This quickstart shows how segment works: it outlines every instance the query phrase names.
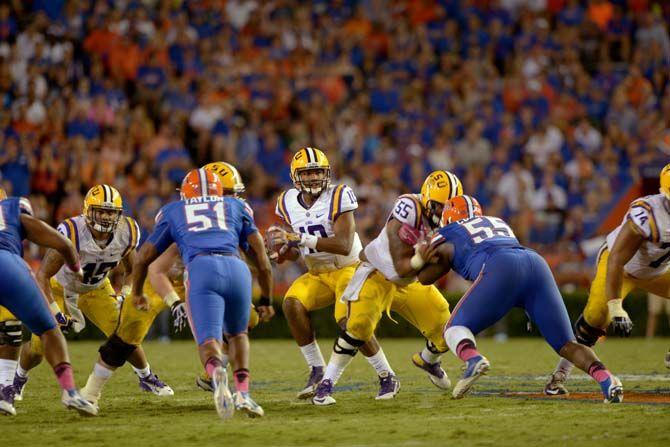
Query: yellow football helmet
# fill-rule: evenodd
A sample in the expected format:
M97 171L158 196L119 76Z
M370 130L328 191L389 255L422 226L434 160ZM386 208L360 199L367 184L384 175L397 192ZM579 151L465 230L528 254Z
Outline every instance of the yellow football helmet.
M84 201L83 213L86 218L88 225L97 231L105 233L113 232L117 225L123 213L123 205L122 198L118 190L110 185L100 184L91 188L86 195Z
M463 194L463 188L461 182L455 174L445 170L438 170L430 173L425 180L421 189L421 202L423 206L424 215L433 227L439 226L440 220L444 205L447 201Z
M329 162L326 156L321 150L310 147L305 147L298 150L292 159L290 167L291 173L291 178L296 188L301 191L307 193L317 196L323 191L328 188L330 182L331 170ZM323 174L320 179L308 180L301 180L301 173L312 170L322 170Z
M7 198L7 194L4 188L0 187L0 200L5 200Z
M662 170L660 174L660 191L666 198L670 200L670 162Z
M202 168L216 174L219 178L223 186L224 194L231 194L235 195L243 193L245 190L245 186L237 169L231 164L224 162L214 162L204 165Z

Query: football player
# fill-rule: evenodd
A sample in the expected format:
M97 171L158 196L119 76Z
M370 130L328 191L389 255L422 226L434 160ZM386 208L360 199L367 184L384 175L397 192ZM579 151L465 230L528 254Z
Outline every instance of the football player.
M416 272L409 263L414 253L414 245L421 239L421 235L438 226L440 214L445 201L463 192L460 180L452 173L445 171L435 171L426 178L420 195L409 194L398 197L382 231L360 254L361 262L341 298L347 302L348 310L346 324L335 344L328 366L312 400L315 405L330 405L335 403L332 393L334 385L362 345L371 338L384 312L394 311L417 328L427 340L426 347L420 352L413 355L412 362L427 373L432 383L442 390L451 386L448 376L441 366L441 356L448 349L442 337L442 330L450 315L448 302L435 286L424 286L416 281Z
M321 150L309 146L296 151L290 166L291 177L295 187L281 193L277 199L276 213L285 224L291 227L291 232L274 225L268 231L273 258L279 263L286 260L295 261L302 257L307 267L307 272L295 280L286 293L282 306L291 332L301 351L311 372L307 384L297 395L300 400L312 397L316 387L323 377L325 362L316 340L309 313L333 304L335 320L340 324L346 318L346 306L339 298L354 272L362 246L356 230L353 211L358 207L357 199L349 186L330 184L331 173L329 161ZM390 399L398 393L398 383L394 372L375 338L371 336L366 340L367 344L361 345L361 351L379 376L380 386L376 399Z
M149 281L145 286L146 296L159 295L172 310L175 329L180 330L186 325L186 312L183 303L184 292L183 287L183 279L184 266L177 248L174 244L160 255L149 267ZM225 162L213 162L202 167L216 174L221 182L224 196L232 196L243 200L240 196L245 190L245 186L239 173L233 165ZM274 316L275 312L269 297L261 296L257 306L252 305L248 329L253 329L261 321L268 321ZM214 392L212 380L205 371L196 378L196 385L205 391ZM222 360L224 367L228 367L228 346L224 336L222 347ZM253 216L253 211L247 205L247 211ZM251 268L255 267L253 263L249 262Z
M162 396L173 395L172 389L152 373L143 350L140 345L156 316L163 308L162 300L154 304L149 312L140 312L132 306L126 305L120 300L129 295L132 264L140 234L139 226L132 218L123 216L122 197L114 187L107 185L95 185L85 196L83 214L67 219L58 226L58 231L69 239L76 248L82 263L83 278L68 269L62 256L55 250L47 251L36 277L49 301L60 312L69 316L62 328L80 331L85 323L84 316L112 340L100 348L101 363L97 364L82 392L84 398L97 405L99 390L112 373L111 368L119 364L119 358L127 353L138 377L140 389ZM29 343L23 346L14 381L17 398L21 397L28 378L28 372L42 361L43 351L39 338L34 335ZM124 285L119 297L111 285L107 274L121 263L125 269Z
M73 274L81 274L81 265L75 248L68 240L42 221L34 217L31 205L27 199L15 197L7 198L5 191L0 188L0 276L0 304L3 308L7 321L16 322L20 319L44 345L47 360L52 367L63 392L61 400L67 408L74 409L83 415L93 416L97 414L97 409L81 397L76 387L65 339L59 329L53 310L49 308L30 268L23 258L23 239L25 238L37 244L57 251L64 260L67 269ZM13 386L2 383L0 387L0 414L15 415ZM2 353L15 357L20 341L16 339L16 330L3 324L0 337L14 348Z
M264 296L269 296L272 289L272 271L263 240L255 226L253 218L244 202L232 196L223 196L222 186L217 174L201 168L189 172L183 180L180 192L182 200L165 205L157 216L154 230L140 250L134 268L132 303L140 307L146 306L147 298L142 294L149 266L158 256L174 243L178 246L187 274L187 307L193 335L196 340L201 361L214 383L214 399L217 412L222 419L231 418L235 409L253 417L263 416L263 409L250 398L249 391L249 343L247 333L250 312L252 283L249 268L239 257L239 248L245 249L259 271L259 282ZM223 365L221 342L224 333L229 344L232 364L237 368L233 374L236 392L233 397L228 387L226 369Z
M637 288L670 299L670 163L662 169L660 176L660 193L639 198L632 202L622 223L609 234L598 256L596 273L591 285L588 300L583 312L574 324L574 331L578 342L590 347L594 346L598 339L605 335L609 325L616 335L629 336L634 325L622 305L623 301L630 292ZM568 393L565 384L573 367L567 360L561 359L544 390L546 395L559 395ZM666 367L670 368L670 351L665 357Z
M452 269L473 284L460 300L445 328L444 337L451 351L465 363L465 372L454 387L452 395L456 399L464 397L476 380L489 370L490 363L477 349L474 335L493 325L515 307L523 308L531 321L535 323L545 339L559 355L572 361L599 383L606 403L620 403L623 399L623 389L619 380L608 371L590 348L576 342L565 306L548 264L538 253L520 245L512 230L502 219L483 215L479 203L471 196L459 196L446 203L442 216L442 226L429 242L417 244L417 254L410 261L415 268L422 268L417 275L422 284L431 284Z

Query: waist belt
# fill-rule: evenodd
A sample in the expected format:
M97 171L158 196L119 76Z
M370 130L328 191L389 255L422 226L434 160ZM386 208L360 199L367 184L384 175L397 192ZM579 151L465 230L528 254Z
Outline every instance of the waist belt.
M203 252L195 255L194 258L196 257L205 256L217 256L236 257L240 258L239 257L238 253L224 252Z

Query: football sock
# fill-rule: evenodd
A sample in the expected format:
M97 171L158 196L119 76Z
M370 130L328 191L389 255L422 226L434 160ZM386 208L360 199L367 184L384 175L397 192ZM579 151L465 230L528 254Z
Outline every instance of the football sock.
M316 340L306 345L299 347L307 363L311 367L325 367L325 361L322 354L319 346Z
M352 345L343 338L339 337L336 342L336 346L332 353L324 374L323 380L331 380L333 384L337 383L346 368L353 359L358 349L357 346Z
M72 368L70 364L66 362L64 362L55 366L53 369L59 383L62 389L68 391L75 389L75 385Z
M113 374L113 371L96 362L93 371L89 376L86 385L81 391L84 398L92 402L96 403L100 397L103 388L106 383Z
M223 367L223 363L222 363L221 359L214 357L210 357L207 361L205 365L205 369L210 378L214 378L214 370L219 367Z
M0 359L0 386L11 385L13 382L14 375L18 364L17 360Z
M561 358L558 363L556 367L554 372L560 372L564 373L567 377L569 376L574 366L569 360L562 358Z
M592 377L599 383L603 382L610 378L611 374L604 365L598 361L594 361L589 367L587 373Z
M141 369L133 367L133 369L137 375L141 378L146 378L150 376L151 375L151 371L150 366L148 363L146 367Z
M477 350L473 341L466 339L461 341L458 345L456 349L456 354L462 361L466 362L472 358L478 356L482 356Z
M21 378L27 378L28 376L29 370L26 370L21 367L20 363L18 363L16 369L16 374Z
M236 390L239 392L249 392L249 370L245 368L240 368L242 369L235 370L233 374Z
M395 375L381 347L377 353L369 357L365 357L366 359L379 375L384 372L388 372L391 374Z
M430 364L434 364L439 362L442 356L441 352L437 354L431 351L426 347L420 352L420 357L426 362Z

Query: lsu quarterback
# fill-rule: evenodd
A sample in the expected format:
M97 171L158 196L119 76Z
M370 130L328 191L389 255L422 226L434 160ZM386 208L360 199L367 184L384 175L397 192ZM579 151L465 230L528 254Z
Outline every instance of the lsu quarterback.
M67 237L77 249L83 269L83 277L77 275L65 266L63 257L55 250L47 251L37 274L37 278L49 302L69 317L61 328L80 331L85 324L84 316L110 338L99 350L101 362L97 364L86 385L81 391L84 398L97 405L102 386L112 374L111 368L118 365L120 357L128 355L139 380L140 389L160 396L173 395L172 389L152 373L143 350L140 345L155 317L162 309L160 305L155 305L147 312L142 312L121 300L129 294L132 266L140 234L139 226L132 217L123 216L123 204L121 194L112 186L101 184L91 188L85 196L83 214L64 220L57 228L59 232ZM32 336L30 343L23 345L14 381L17 397L21 397L28 378L28 371L40 363L44 354L39 338ZM107 274L121 263L125 272L124 284L119 297L111 284Z
M276 213L285 225L292 227L290 232L278 226L271 227L268 231L273 258L280 263L286 260L295 261L302 256L308 271L293 282L284 297L283 308L290 330L310 369L310 375L306 386L296 395L300 399L307 399L313 396L316 387L323 377L325 361L316 340L309 313L333 304L335 320L339 323L344 321L347 307L339 299L355 270L362 245L356 230L354 212L358 206L355 194L348 186L331 184L331 170L329 161L321 150L305 146L296 152L290 165L291 177L295 187L281 193L277 199ZM381 387L376 399L388 399L394 397L398 391L394 374L383 351L371 336L367 345L362 345L361 350L379 377Z
M145 286L145 294L150 297L157 295L162 297L166 304L171 308L175 329L179 331L187 324L187 317L184 300L185 292L183 284L184 268L177 246L173 244L150 265L148 273L149 282ZM203 168L217 175L222 185L223 196L230 196L240 199L246 206L249 213L253 218L253 211L240 196L245 190L245 186L239 173L233 165L225 162L214 162L206 164ZM257 306L252 306L250 316L248 330L252 329L261 321L268 321L275 315L269 296L260 296ZM203 371L201 375L196 378L196 385L205 391L214 392L214 385L207 372ZM227 368L229 361L227 343L224 336L222 347L222 365ZM258 270L270 270L272 265L260 263L258 268L253 261L249 267ZM267 277L267 271L263 271L256 276L261 280Z
M442 330L450 315L448 302L434 285L425 286L416 281L416 271L410 263L414 253L414 245L427 233L438 226L443 206L446 201L463 193L461 182L454 174L446 171L434 171L424 181L420 195L410 194L401 195L396 199L385 225L378 236L366 246L360 255L361 262L342 296L348 307L346 325L336 342L323 378L318 386L312 401L316 405L330 405L336 403L332 395L334 386L361 346L371 338L384 312L394 311L417 328L427 340L426 347L420 352L413 355L412 362L427 373L432 383L440 389L447 389L451 385L448 376L441 366L441 356L448 348L442 336Z
M621 336L628 336L632 333L633 324L622 305L624 300L630 292L637 288L670 299L670 163L662 169L660 176L660 190L658 194L638 198L632 202L622 223L608 235L598 256L596 274L592 282L587 303L582 314L574 325L575 336L580 343L590 347L595 345L599 337L606 335L607 329L610 325L614 333ZM545 386L544 394L551 395L568 394L565 384L572 369L572 363L562 358ZM670 350L665 357L666 367L670 368Z

